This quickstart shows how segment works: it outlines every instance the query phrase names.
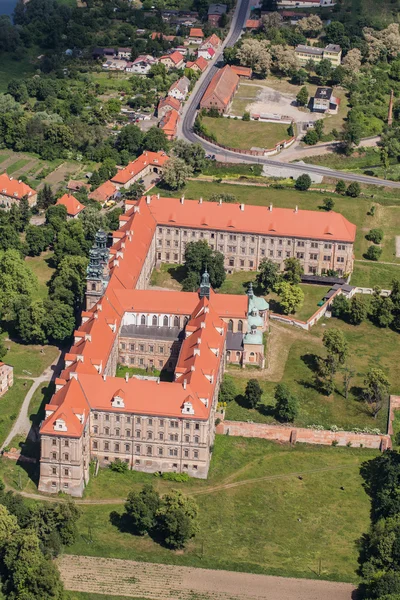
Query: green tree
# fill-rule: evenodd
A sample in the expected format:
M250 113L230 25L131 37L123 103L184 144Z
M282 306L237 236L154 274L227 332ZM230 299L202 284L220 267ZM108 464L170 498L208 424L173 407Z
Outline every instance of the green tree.
M29 205L28 198L29 197L26 196L22 197L19 204L20 214L20 227L22 231L24 231L30 220L31 215L31 211Z
M333 316L341 319L346 320L348 316L349 310L349 302L344 294L338 294L334 299L331 306L331 311Z
M93 244L95 237L96 233L100 230L105 229L106 222L106 218L96 207L88 206L85 210L81 212L78 218L82 224L85 237Z
M326 59L322 59L317 65L315 69L315 71L319 78L321 85L325 85L332 75L332 65L330 60Z
M232 401L236 398L237 392L235 382L233 378L228 375L224 375L219 391L219 402L224 403L228 403Z
M327 351L328 355L332 355L338 364L344 364L348 354L348 343L342 330L335 328L325 330L323 337L323 344Z
M212 288L220 288L225 279L226 275L224 267L224 257L222 253L211 249L206 240L200 240L196 242L189 242L186 247L185 252L185 267L187 276L183 284L185 290L189 291L193 290L192 285L197 281L195 288L199 286L201 276L207 268L209 275Z
M297 85L302 85L306 82L308 78L308 74L306 70L302 68L300 68L293 76L293 82Z
M118 207L116 208L115 208L109 212L107 212L105 216L107 228L111 231L116 231L119 227L119 218L123 213L123 209L119 207Z
M257 379L250 379L247 383L245 391L245 399L246 403L249 408L257 408L261 400L262 396L262 389Z
M22 341L26 343L30 343L43 344L46 340L46 336L43 327L44 320L46 315L42 300L32 300L28 302L25 298L20 300L16 300L14 309L15 313L15 328Z
M377 415L382 408L384 401L389 393L390 383L384 372L378 368L371 367L368 372L364 380L365 389L364 390L364 399L372 415L376 420Z
M372 509L372 518L374 522L378 522L381 518L388 518L396 516L400 514L400 454L396 451L390 449L376 457L363 463L360 470L360 474L364 480L364 486L365 490L371 499Z
M318 133L313 129L308 129L308 130L303 139L304 143L308 145L315 145L318 143L319 139Z
M370 246L369 246L366 253L365 254L365 258L372 261L378 261L382 253L382 248L372 245Z
M125 510L132 528L135 533L139 535L143 535L152 531L156 525L156 514L160 506L160 497L157 491L150 485L146 484L140 492L129 492L125 506Z
M324 208L326 211L330 211L333 210L335 203L333 199L331 198L324 198L323 203Z
M301 174L296 180L295 184L295 188L300 191L305 191L309 189L311 185L311 179L309 175L307 174Z
M15 250L0 251L0 313L3 319L10 318L16 301L29 302L33 295L38 289L38 282L37 278L29 267L28 263L23 260L19 252Z
M74 306L53 299L45 301L44 305L46 312L43 322L43 326L46 333L46 337L57 342L62 342L71 336L75 328Z
M278 384L275 390L275 398L276 402L275 409L276 418L280 421L285 422L293 422L297 416L298 410L298 403L296 398L290 391L288 387L284 384Z
M384 176L386 179L388 168L389 170L390 164L389 155L387 149L383 147L382 146L380 153L380 158L382 165L384 169Z
M296 97L296 99L297 103L301 106L305 106L308 104L309 96L308 88L305 86L303 86L298 93Z
M176 549L183 548L188 540L194 537L199 530L198 517L198 507L194 499L183 495L179 490L173 490L164 495L156 514L157 526L157 531L162 537L165 543L170 547Z
M358 182L354 182L350 183L346 191L346 195L347 195L354 198L359 196L361 192L361 188Z
M193 170L191 166L185 163L185 161L179 158L173 157L166 162L163 172L162 179L165 184L170 188L174 190L181 189L186 184L187 178L193 175Z
M354 325L358 325L362 323L367 317L368 313L368 308L362 296L354 295L351 299L349 304L348 315L349 322Z
M342 370L343 376L343 384L344 396L347 401L348 399L350 389L350 385L352 380L356 373L356 371L349 366L348 365L344 365L341 370Z
M370 305L370 317L375 324L381 327L388 327L392 324L394 316L393 313L393 303L391 297L386 297L382 296L380 288L376 287L374 291Z
M75 308L75 311L78 312L83 302L86 285L86 270L88 263L88 259L83 256L65 256L58 265L50 281L49 290L52 301L63 303Z
M344 181L345 180L338 180L336 185L335 187L335 191L337 194L344 195L346 192L346 185Z
M368 241L372 241L375 244L380 244L383 240L384 234L383 230L378 228L375 228L370 230L368 234L365 236Z
M136 156L139 152L142 146L143 139L143 135L140 129L137 125L131 124L127 124L121 131L117 139L117 146L120 151L124 150L128 151L131 155Z
M197 143L193 144L186 142L183 140L177 140L174 144L174 155L179 158L185 161L185 163L191 166L194 172L199 172L206 166L207 162L205 156L205 152L201 144Z
M45 183L42 189L38 193L38 197L37 204L39 208L46 210L52 205L54 205L56 201L55 197L49 184Z
M279 273L280 269L278 264L269 259L264 258L261 262L259 266L259 271L256 278L256 283L258 287L262 290L264 294L268 294L274 287L277 283L279 279Z
M250 113L247 111L246 110L243 114L242 119L242 121L250 121Z
M304 271L299 259L293 257L285 259L284 264L284 269L283 278L291 284L296 285L300 283L302 275Z
M143 148L150 151L157 152L162 150L167 151L169 148L169 143L166 135L163 130L153 125L147 132L144 137L143 144Z
M279 296L279 303L281 307L284 314L294 314L298 308L304 301L304 293L301 288L297 285L292 284L288 281L283 280L278 282L274 289Z

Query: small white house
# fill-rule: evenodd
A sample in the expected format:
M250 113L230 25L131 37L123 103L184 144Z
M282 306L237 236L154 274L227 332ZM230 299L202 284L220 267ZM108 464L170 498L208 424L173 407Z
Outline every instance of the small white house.
M168 92L168 95L180 101L184 100L189 92L190 82L186 76L182 77L173 84L171 86Z
M125 70L129 73L140 74L144 75L148 74L150 70L152 65L156 64L157 60L153 57L149 55L140 55L135 61L128 63Z

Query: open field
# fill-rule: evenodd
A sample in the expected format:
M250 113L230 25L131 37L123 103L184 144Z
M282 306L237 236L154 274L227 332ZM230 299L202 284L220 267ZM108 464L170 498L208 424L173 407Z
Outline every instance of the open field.
M145 481L152 482L162 492L177 486L185 493L197 495L200 512L200 534L181 552L172 552L155 543L148 537L136 537L118 530L110 521L110 511L115 507L120 513L123 506L83 505L79 526L80 535L76 543L68 549L68 553L119 558L152 562L311 578L317 577L319 557L322 561L322 579L356 582L357 554L356 540L369 526L369 501L362 487L359 472L361 462L377 455L372 450L297 445L293 448L260 440L217 436L209 479L205 481L194 480L181 484L173 483L141 473L130 472L125 475L100 470L98 477L91 480L87 489L87 497L106 498L124 497L131 489L139 489Z
M37 277L39 282L39 288L37 296L38 299L43 299L47 297L48 293L48 289L47 284L51 277L54 271L54 269L48 265L53 253L49 251L46 252L43 252L40 256L36 257L26 257L26 261L31 269Z
M277 123L263 123L256 121L247 121L219 118L203 117L202 122L205 127L216 136L216 141L228 147L243 149L250 149L254 147L263 148L273 148L279 142L289 138L288 129L288 125Z
M118 596L106 594L101 594L81 592L65 591L65 600L127 600L128 596ZM143 598L135 598L135 600L150 600Z
M353 273L351 279L351 284L362 287L373 287L378 286L384 289L391 289L392 280L400 278L400 265L389 265L377 263L363 262L356 262L355 264Z
M32 381L28 379L25 380L16 378L13 385L0 400L0 445L4 442L12 427L13 423L17 417L24 398L26 394L29 390L32 384Z

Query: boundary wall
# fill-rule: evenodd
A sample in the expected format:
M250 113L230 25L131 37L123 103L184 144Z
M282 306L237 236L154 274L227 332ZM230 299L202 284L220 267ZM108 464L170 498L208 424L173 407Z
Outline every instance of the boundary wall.
M278 154L281 150L289 147L293 144L296 139L295 135L287 140L283 140L279 142L271 149L251 150L247 150L230 147L222 144L207 136L201 132L196 131L196 135L218 147L224 150L232 151L236 153L253 156L268 156Z

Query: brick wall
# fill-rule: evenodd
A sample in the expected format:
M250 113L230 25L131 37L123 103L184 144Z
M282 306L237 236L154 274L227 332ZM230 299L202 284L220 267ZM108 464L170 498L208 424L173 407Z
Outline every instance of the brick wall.
M266 439L279 442L293 443L297 442L310 444L331 445L333 441L337 441L339 446L345 446L350 442L353 447L358 447L361 445L366 448L370 448L384 450L391 446L390 435L358 434L344 431L334 432L327 430L318 431L316 430L295 427L242 422L224 421L217 426L217 433L235 436L249 437ZM398 399L400 407L400 396Z

